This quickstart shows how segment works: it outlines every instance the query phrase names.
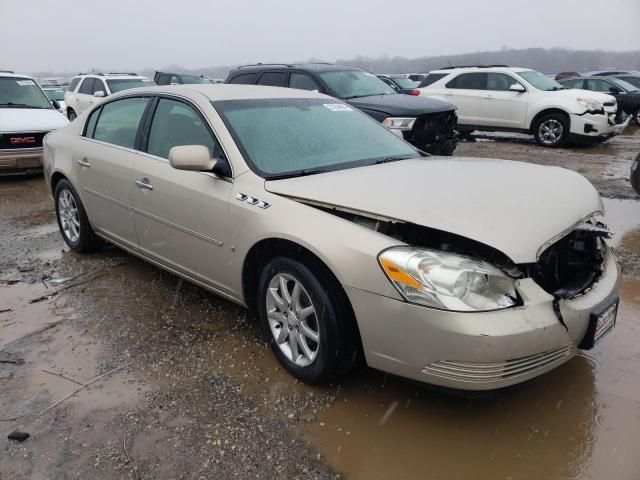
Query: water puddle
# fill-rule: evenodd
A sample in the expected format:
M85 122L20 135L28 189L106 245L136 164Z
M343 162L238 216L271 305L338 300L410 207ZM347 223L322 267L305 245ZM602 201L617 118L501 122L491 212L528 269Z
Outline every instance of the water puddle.
M603 198L605 209L605 222L613 234L612 244L617 247L625 238L625 242L629 241L633 242L633 240L626 240L626 235L634 231L640 230L640 201L616 199L611 199ZM637 252L640 253L640 248L637 248Z

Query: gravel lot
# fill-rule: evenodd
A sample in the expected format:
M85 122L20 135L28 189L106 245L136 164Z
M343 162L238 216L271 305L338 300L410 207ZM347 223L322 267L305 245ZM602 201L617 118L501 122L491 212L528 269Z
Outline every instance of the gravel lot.
M640 436L640 240L640 203L628 184L630 162L640 150L640 129L630 127L624 135L593 149L543 149L521 136L478 135L476 141L460 143L456 155L511 159L567 167L587 176L608 200L606 205L618 255L624 267L619 324L603 343L552 372L525 385L492 395L454 396L363 368L339 384L315 388L298 383L281 369L262 340L253 314L110 246L89 257L69 252L59 235L50 200L41 176L0 179L0 479L95 478L107 479L200 478L364 479L473 478L503 479L606 478L637 480L640 476L637 440ZM15 429L31 434L23 444L6 438ZM77 393L54 405L78 388Z

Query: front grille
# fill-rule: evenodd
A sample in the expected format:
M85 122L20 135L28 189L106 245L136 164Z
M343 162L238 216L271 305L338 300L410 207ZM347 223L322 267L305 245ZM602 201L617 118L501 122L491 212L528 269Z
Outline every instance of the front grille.
M531 278L546 291L558 298L572 298L589 289L602 274L603 268L605 247L602 237L606 235L606 231L594 225L594 229L577 229L548 247L541 255L537 263L523 266L527 274Z
M20 132L18 133L0 133L0 149L11 149L34 148L38 148L42 147L43 137L49 132Z
M427 114L419 116L416 120L413 128L405 138L411 143L420 148L436 143L449 140L455 137L455 129L457 125L457 116L455 111L448 111L437 113Z
M480 384L506 380L525 375L550 366L561 363L574 354L576 348L572 342L561 347L545 352L494 363L485 363L450 361L437 361L423 368L422 373L453 381Z

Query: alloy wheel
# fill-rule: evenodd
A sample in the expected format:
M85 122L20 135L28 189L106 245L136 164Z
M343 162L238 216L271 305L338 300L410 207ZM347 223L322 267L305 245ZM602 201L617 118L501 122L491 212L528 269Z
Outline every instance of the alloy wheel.
M564 128L561 122L553 118L549 118L541 123L538 130L540 140L543 144L548 145L554 145L558 143L562 138L564 134Z
M70 191L65 189L60 192L58 199L58 214L63 233L70 242L75 243L80 239L80 222L79 211L75 199Z
M275 275L270 281L266 295L267 318L272 335L281 351L291 362L300 367L306 367L313 363L317 356L321 341L316 311L309 295L301 283L295 278L288 274L281 273Z

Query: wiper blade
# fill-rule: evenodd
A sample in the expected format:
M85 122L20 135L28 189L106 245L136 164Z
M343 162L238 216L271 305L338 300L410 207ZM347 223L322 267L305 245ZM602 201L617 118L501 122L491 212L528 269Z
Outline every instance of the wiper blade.
M323 173L326 173L332 170L319 168L317 169L306 169L295 172L280 174L272 175L267 178L269 180L274 180L306 176Z
M43 109L47 107L44 107L34 106L22 103L4 102L6 103L0 103L0 107L23 108Z
M356 95L347 97L343 97L343 100L346 100L360 98L372 96L382 95L382 93L374 93L376 94L372 94Z
M389 157L385 158L379 159L374 162L374 164L381 164L393 162L403 160L411 159L417 157Z

